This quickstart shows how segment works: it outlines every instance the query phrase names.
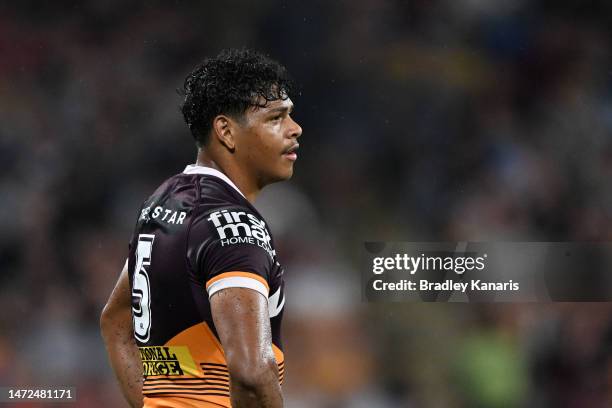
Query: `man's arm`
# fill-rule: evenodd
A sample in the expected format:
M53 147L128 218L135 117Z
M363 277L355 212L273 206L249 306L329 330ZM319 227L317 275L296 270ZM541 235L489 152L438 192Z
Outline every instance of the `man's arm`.
M278 408L283 406L278 374L278 368L272 347L271 333L267 299L261 293L245 288L226 288L217 292L211 297L210 301L213 320L224 350L230 376L230 391L232 407L237 408Z
M102 313L100 321L101 330L111 364L123 392L131 407L143 407L142 387L143 379L142 363L133 334L131 310L131 298L128 275L127 261Z

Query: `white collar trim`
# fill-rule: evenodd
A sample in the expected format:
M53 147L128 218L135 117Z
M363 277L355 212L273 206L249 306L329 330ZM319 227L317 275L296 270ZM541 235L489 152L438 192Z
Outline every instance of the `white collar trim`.
M238 188L225 174L213 168L208 167L195 164L187 165L183 173L186 174L201 174L213 176L218 178L224 181L228 184L244 197L246 198L242 192Z

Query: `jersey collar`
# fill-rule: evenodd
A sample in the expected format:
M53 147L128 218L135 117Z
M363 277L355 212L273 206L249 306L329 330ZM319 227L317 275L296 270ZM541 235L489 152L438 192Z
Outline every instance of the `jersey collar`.
M215 169L208 167L195 164L187 165L183 173L186 174L200 174L213 176L218 178L224 181L237 191L241 195L246 198L242 192L238 188L225 174Z

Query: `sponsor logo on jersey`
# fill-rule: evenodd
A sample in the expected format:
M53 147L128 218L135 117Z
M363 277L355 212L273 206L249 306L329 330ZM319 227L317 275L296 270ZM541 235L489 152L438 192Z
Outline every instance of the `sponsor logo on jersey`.
M259 219L255 215L241 211L236 211L222 210L211 213L207 220L213 224L221 241L222 246L248 243L246 244L258 245L267 251L272 259L276 254L271 245L271 238L264 221Z
M187 214L185 211L178 211L165 208L161 206L157 206L153 208L153 211L151 211L151 205L142 209L140 214L139 220L144 220L146 223L152 219L154 219L165 222L169 224L183 224Z
M172 376L193 375L200 374L189 351L186 346L154 346L152 347L139 347L140 354L143 365L143 372L144 376Z

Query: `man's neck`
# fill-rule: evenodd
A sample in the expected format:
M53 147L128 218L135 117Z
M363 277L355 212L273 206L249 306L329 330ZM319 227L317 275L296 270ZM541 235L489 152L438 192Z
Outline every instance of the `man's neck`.
M222 163L219 161L213 160L205 150L200 149L197 156L196 165L204 166L215 169L225 174L239 189L250 203L254 203L257 196L261 190L255 183L251 182L241 169L232 163Z

